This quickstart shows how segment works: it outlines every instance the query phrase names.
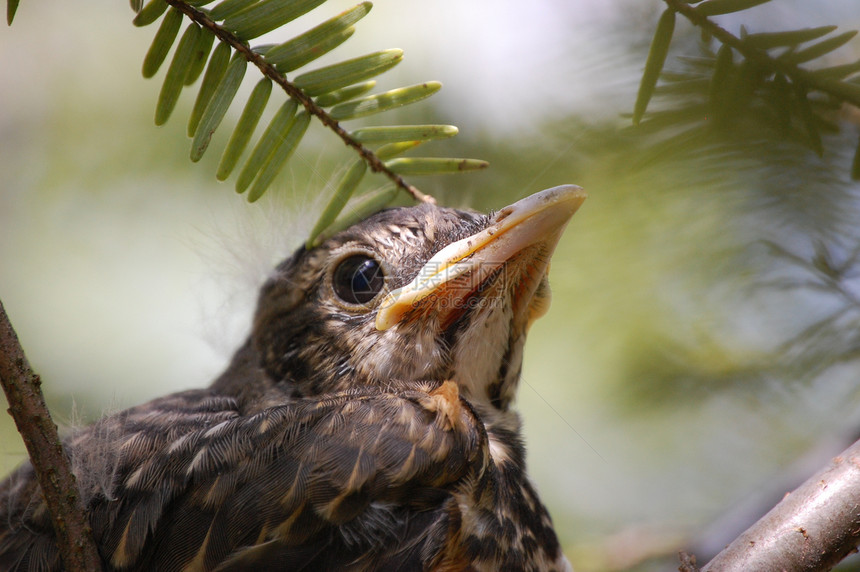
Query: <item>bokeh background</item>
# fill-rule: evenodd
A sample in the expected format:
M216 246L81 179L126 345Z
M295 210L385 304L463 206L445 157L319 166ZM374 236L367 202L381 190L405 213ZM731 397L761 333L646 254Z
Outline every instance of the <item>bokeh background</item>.
M528 440L530 471L553 515L566 552L578 571L672 569L679 548L707 557L860 434L860 290L858 186L848 177L858 129L852 109L838 113L839 133L827 134L822 158L795 143L748 131L741 140L691 153L668 151L628 124L651 34L663 4L655 0L433 1L379 0L351 40L332 54L335 59L393 46L405 49L405 61L382 81L386 88L434 79L446 85L440 94L401 114L402 121L455 123L462 132L452 143L435 144L440 153L488 159L493 166L482 174L414 181L446 204L489 210L551 185L576 182L591 194L561 242L552 267L553 307L531 332L519 400ZM204 386L219 372L247 331L256 288L272 264L301 242L326 199L319 194L345 162L343 145L323 131L312 132L268 196L252 206L213 176L228 130L217 135L211 152L197 165L189 163L185 124L194 94L187 92L167 126L156 129L152 117L161 79L142 80L139 68L155 28L133 28L128 2L24 2L13 25L0 32L0 295L36 370L42 374L49 403L66 428L171 391ZM730 30L768 31L830 24L860 28L860 7L843 0L774 0L767 5L719 21ZM24 460L23 446L8 416L0 416L0 475ZM334 0L269 39L281 41L354 3ZM697 34L681 21L667 68L679 68L678 54L697 55ZM857 39L829 57L827 64L854 62L860 54Z

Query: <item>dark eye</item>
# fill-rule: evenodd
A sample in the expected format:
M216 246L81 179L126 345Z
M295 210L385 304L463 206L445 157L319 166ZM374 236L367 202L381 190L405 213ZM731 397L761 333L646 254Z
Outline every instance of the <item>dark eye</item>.
M384 287L384 275L378 261L366 255L353 255L342 260L335 269L332 279L334 292L345 302L352 304L365 304L372 300Z

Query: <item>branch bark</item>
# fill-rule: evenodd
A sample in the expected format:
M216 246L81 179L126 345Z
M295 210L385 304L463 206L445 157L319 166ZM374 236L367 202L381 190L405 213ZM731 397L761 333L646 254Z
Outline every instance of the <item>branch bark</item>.
M3 306L0 301L0 381L9 404L8 410L23 438L54 525L59 550L66 570L70 572L99 572L102 567L100 557L94 541L85 510L77 490L76 481L40 389L40 377L33 372Z
M702 572L742 572L752 570L778 570L816 572L830 570L846 556L855 551L860 543L860 441L857 441L817 473L788 495L769 512L734 541L702 568Z

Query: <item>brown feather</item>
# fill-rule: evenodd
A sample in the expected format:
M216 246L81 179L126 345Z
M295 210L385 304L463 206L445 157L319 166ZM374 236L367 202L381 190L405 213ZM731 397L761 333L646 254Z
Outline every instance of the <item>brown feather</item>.
M279 267L262 290L253 330L227 369L209 389L180 392L109 416L71 436L66 442L106 570L140 571L321 570L388 571L563 570L563 559L548 516L525 475L518 416L506 406L517 381L527 319L507 319L519 290L502 283L498 271L475 292L501 296L503 320L490 329L489 315L469 308L440 320L428 306L398 326L382 332L373 325L379 296L361 306L339 300L332 278L341 260L356 255L377 257L385 274L385 291L408 284L434 252L485 228L491 219L472 213L424 205L383 212L337 235L312 251L301 249ZM0 484L0 571L52 572L62 569L50 522L30 465L26 464ZM482 386L460 384L480 367L495 372ZM489 369L466 350L482 327L480 360L495 360Z

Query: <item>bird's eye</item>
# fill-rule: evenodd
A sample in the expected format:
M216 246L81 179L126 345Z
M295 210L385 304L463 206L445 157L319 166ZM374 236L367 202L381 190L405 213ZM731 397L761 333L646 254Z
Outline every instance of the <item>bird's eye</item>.
M332 283L335 294L345 302L352 304L365 304L371 301L384 288L384 274L378 261L366 255L361 254L347 257L341 261L335 269L332 278Z

